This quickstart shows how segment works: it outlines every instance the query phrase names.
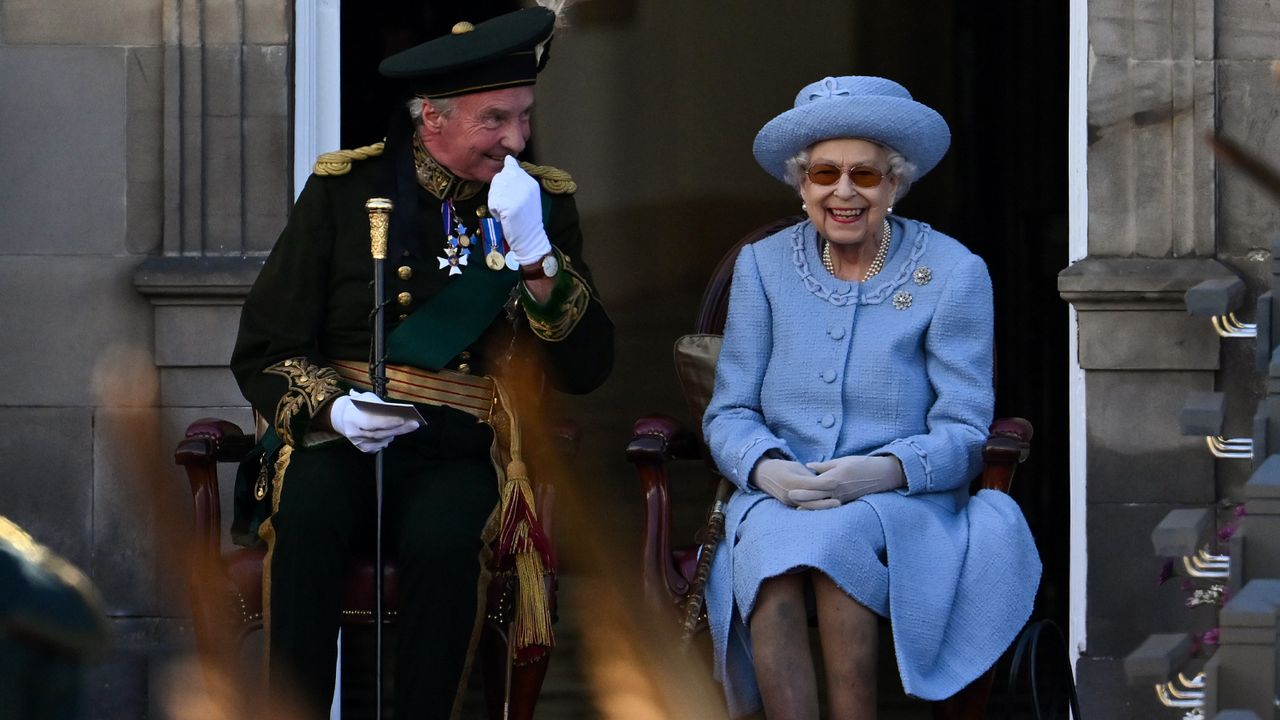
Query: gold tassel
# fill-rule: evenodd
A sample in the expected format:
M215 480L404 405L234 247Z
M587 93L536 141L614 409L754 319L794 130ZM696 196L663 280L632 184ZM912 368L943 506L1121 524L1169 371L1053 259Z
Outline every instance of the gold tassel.
M499 541L509 543L510 552L515 558L515 566L518 582L518 593L514 632L517 647L524 648L530 645L550 646L554 644L550 609L544 577L546 569L539 552L530 535L530 519L536 517L534 499L525 464L520 459L514 459L507 465L507 485L503 488L502 507L503 526ZM513 448L518 448L518 444L513 442Z

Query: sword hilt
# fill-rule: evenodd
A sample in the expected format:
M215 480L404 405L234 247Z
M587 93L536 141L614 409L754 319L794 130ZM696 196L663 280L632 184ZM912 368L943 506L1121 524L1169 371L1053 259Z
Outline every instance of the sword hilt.
M366 209L368 213L370 226L371 253L373 260L385 260L387 255L389 216L393 209L393 202L385 198L371 198L366 201Z

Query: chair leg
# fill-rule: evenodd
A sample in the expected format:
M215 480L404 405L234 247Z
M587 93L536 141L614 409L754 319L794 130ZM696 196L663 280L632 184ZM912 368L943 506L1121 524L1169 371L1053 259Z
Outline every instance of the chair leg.
M550 651L536 662L512 668L509 713L504 717L504 695L507 665L507 645L501 633L487 623L482 632L480 654L481 669L484 677L486 703L490 720L532 720L535 708L549 664Z
M994 666L950 698L934 702L932 706L934 720L980 720L986 717L987 708L995 674Z

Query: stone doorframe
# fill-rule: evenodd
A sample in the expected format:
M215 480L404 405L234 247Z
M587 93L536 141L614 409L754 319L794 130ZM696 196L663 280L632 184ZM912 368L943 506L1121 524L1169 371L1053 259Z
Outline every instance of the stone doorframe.
M341 0L295 0L295 36L293 126L294 130L293 193L296 199L310 174L314 160L319 154L340 149L341 94L340 75L341 64L340 21Z

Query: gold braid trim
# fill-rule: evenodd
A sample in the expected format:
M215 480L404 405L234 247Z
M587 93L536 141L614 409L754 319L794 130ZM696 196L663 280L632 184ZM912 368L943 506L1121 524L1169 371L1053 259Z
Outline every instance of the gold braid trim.
M412 142L416 174L419 185L441 201L451 197L458 200L464 200L475 196L483 189L484 183L460 178L430 155L422 141L420 134L415 133Z
M274 426L279 437L288 445L296 445L292 430L293 419L301 411L310 417L333 396L343 393L339 375L330 367L314 364L304 357L289 358L267 368L262 372L283 376L288 383L288 387L277 404Z
M379 156L384 152L385 142L380 142L350 150L340 150L321 154L317 159L313 168L314 174L318 176L337 176L346 174L351 170L352 162Z
M271 618L271 605L272 575L271 570L275 545L275 534L272 518L278 511L283 488L284 478L293 450L292 446L285 445L280 450L275 463L275 481L273 485L272 506L272 513L260 526L258 530L259 537L266 542L268 548L263 561L262 584L263 588L262 601L262 614L264 634L264 642L263 657L270 657Z
M526 311L526 318L531 329L538 338L550 342L558 342L566 338L576 327L586 312L591 296L587 283L572 267L568 255L562 255L562 273L566 274L571 285L569 292L560 305L558 315L552 318L540 317ZM530 297L526 297L524 301L529 302Z
M558 168L546 165L537 165L526 162L520 162L520 166L530 175L540 180L544 189L551 194L574 194L577 189L576 183L568 172Z

